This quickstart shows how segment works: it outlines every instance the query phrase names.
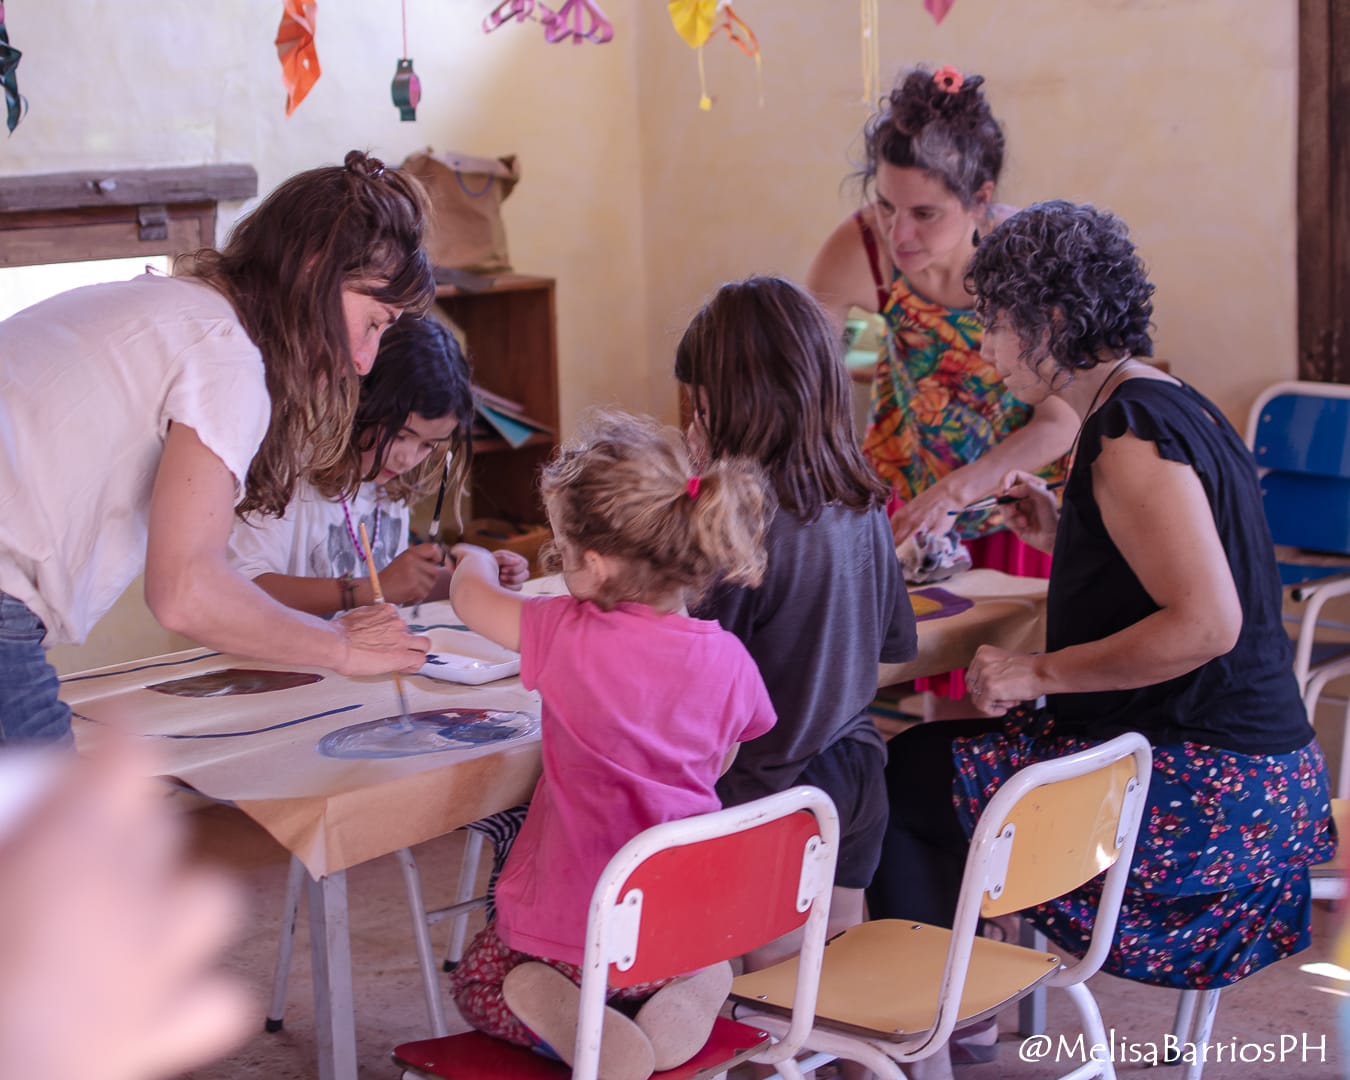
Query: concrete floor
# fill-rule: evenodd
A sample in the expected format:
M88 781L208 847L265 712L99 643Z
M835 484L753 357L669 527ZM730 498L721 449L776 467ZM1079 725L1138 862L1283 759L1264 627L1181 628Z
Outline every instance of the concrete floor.
M316 1076L307 936L301 915L284 1030L273 1035L262 1031L262 1015L269 990L287 867L286 852L240 812L221 806L192 813L197 850L205 857L225 863L238 875L246 892L249 922L227 963L256 989L258 1002L257 1034L232 1057L189 1075L195 1080L304 1080ZM1211 1060L1204 1073L1207 1080L1246 1080L1286 1074L1307 1080L1350 1076L1349 1060L1336 1041L1336 1014L1350 992L1350 985L1315 968L1329 961L1329 939L1338 917L1319 904L1312 948L1225 992L1216 1023L1215 1043L1225 1046L1225 1061ZM399 1072L388 1056L394 1044L426 1036L428 1030L401 876L392 856L352 869L348 874L360 1080L397 1080ZM1109 1029L1114 1028L1121 1076L1141 1076L1146 1066L1125 1059L1142 1056L1169 1031L1176 994L1100 975L1091 982ZM1060 1075L1073 1066L1074 1013L1061 993L1050 991L1048 1032L1070 1037L1056 1068L1053 1045L1049 1059L1020 1061L1023 1040L1012 1030L1016 1017L1007 1015L997 1062L957 1068L957 1080L996 1080L1001 1077L1037 1080ZM458 869L462 833L416 848L429 906L447 902ZM1304 1061L1297 1050L1281 1063L1233 1063L1229 1060L1247 1044L1279 1043L1281 1036L1308 1037L1313 1048ZM1147 1070L1159 1080L1182 1076L1179 1066ZM441 949L448 934L438 926L434 938Z

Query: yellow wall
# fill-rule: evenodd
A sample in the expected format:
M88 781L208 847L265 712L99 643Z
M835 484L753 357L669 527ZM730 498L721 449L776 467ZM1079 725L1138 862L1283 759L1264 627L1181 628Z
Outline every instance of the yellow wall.
M1237 419L1269 381L1296 377L1295 238L1296 4L1255 0L959 0L939 27L916 0L889 0L881 5L880 46L884 81L915 61L984 73L990 99L1007 132L1009 153L1001 197L1015 206L1056 196L1106 206L1127 220L1156 282L1157 352ZM718 100L711 114L698 111L695 55L676 41L660 5L653 3L640 18L643 189L649 294L648 335L654 372L665 374L677 335L698 303L719 281L762 270L800 275L831 227L858 204L854 189L839 186L861 149L862 91L857 6L845 3L745 2L735 6L758 34L764 53L764 108L757 107L754 65L723 39L704 50L710 90Z
M264 192L290 174L363 146L393 163L420 146L520 155L524 179L504 208L514 261L521 270L557 276L563 429L593 400L675 417L672 347L692 310L718 282L759 270L799 275L832 224L857 204L851 189L840 189L863 122L857 7L837 0L741 0L737 8L758 32L764 51L764 107L757 106L753 64L720 38L705 51L715 110L700 113L695 55L675 37L659 0L601 0L617 28L610 46L545 45L538 27L511 26L487 37L477 28L487 0L408 0L412 51L426 95L416 123L400 123L387 91L400 47L397 3L320 3L318 44L324 73L308 100L287 120L273 44L280 4L269 0L177 7L152 0L66 0L7 7L11 39L25 54L18 73L32 110L0 154L0 175L122 166L250 162ZM916 0L880 4L883 79L918 59L983 72L1011 147L1002 196L1016 205L1052 196L1094 201L1126 217L1158 285L1157 352L1238 419L1262 385L1295 374L1295 221L1296 5L1258 0L959 0L939 28ZM98 632L106 643L87 663L145 651L119 616Z

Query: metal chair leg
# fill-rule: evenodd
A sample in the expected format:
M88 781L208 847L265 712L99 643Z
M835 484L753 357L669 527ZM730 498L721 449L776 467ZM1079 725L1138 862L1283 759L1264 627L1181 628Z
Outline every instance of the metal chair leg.
M289 866L277 959L275 967L271 1000L265 1023L265 1031L273 1033L283 1029L285 1002L289 971L293 949L300 894L305 874L304 866L298 857L292 855Z
M1042 1034L1046 1026L1046 988L1042 984L1021 1000L1018 1006L1018 1031L1023 1037ZM1041 951L1046 951L1048 943L1046 937L1036 929L1028 919L1022 918L1018 944Z
M474 897L484 838L481 833L473 829L466 829L464 848L454 902L457 905L465 903ZM443 965L443 971L452 971L463 956L470 912L466 910L454 917L450 938Z
M422 897L420 878L414 857L409 849L405 848L396 852L403 874L412 921L419 966L422 976L429 1023L434 1037L442 1037L449 1034L440 993L439 980L431 945L426 913Z

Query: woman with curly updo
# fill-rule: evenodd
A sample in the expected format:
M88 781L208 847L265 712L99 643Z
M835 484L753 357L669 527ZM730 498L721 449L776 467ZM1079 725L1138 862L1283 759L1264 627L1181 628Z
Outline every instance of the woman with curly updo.
M1028 655L984 645L966 673L972 699L996 719L921 724L893 740L888 768L891 816L881 870L869 898L873 915L951 923L967 841L978 815L1008 775L1028 764L1078 751L1129 730L1149 737L1155 762L1143 821L1107 972L1168 987L1203 988L1228 984L1308 946L1310 906L1307 867L1332 857L1335 843L1323 757L1303 710L1281 619L1281 590L1251 454L1218 409L1194 389L1139 359L1151 355L1152 286L1120 219L1090 207L1050 201L1012 216L981 243L970 271L986 356L1019 399L1033 406L1055 398L1070 406L1081 424L1060 509L1041 478L1019 470L1004 479L1013 503L1008 522L1023 540L1053 554L1045 653ZM1088 942L1089 887L1026 915L1060 947L1081 953Z
M917 534L942 535L953 529L967 544L973 565L1029 576L1048 576L1050 560L1003 528L1001 508L975 513L950 513L992 492L1009 469L1037 470L1060 458L1068 448L1077 424L1069 407L1054 399L1035 409L1015 396L980 352L981 330L965 280L978 240L1012 211L993 202L1004 159L1005 137L982 92L983 77L944 66L933 73L920 67L904 75L865 127L865 159L859 174L868 202L836 228L812 263L805 281L841 326L851 307L881 314L887 329L887 347L876 363L863 453L893 491L889 512L897 544ZM941 698L960 699L965 692L961 672L919 682Z
M1038 469L1065 453L1076 425L1069 410L1056 400L1035 411L1012 394L980 353L981 330L966 283L967 268L980 239L1012 211L993 202L1004 159L1005 137L982 92L983 77L944 66L933 73L920 67L904 75L865 127L865 159L859 175L870 201L836 228L808 270L807 285L841 324L852 307L882 314L889 332L888 351L877 363L864 454L893 489L892 524L898 542L920 530L945 533L955 520L964 539L988 538L971 545L974 564L1045 574L1049 568L1037 554L1021 552L996 513L951 516L947 513L992 492L1009 468Z

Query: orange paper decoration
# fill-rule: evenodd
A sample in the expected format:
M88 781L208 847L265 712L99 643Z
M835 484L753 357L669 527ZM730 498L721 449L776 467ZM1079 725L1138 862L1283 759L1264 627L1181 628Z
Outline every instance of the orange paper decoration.
M284 0L284 10L275 41L278 55L282 68L282 77L287 90L286 115L291 115L308 93L320 76L321 72L314 40L317 9L317 0Z

